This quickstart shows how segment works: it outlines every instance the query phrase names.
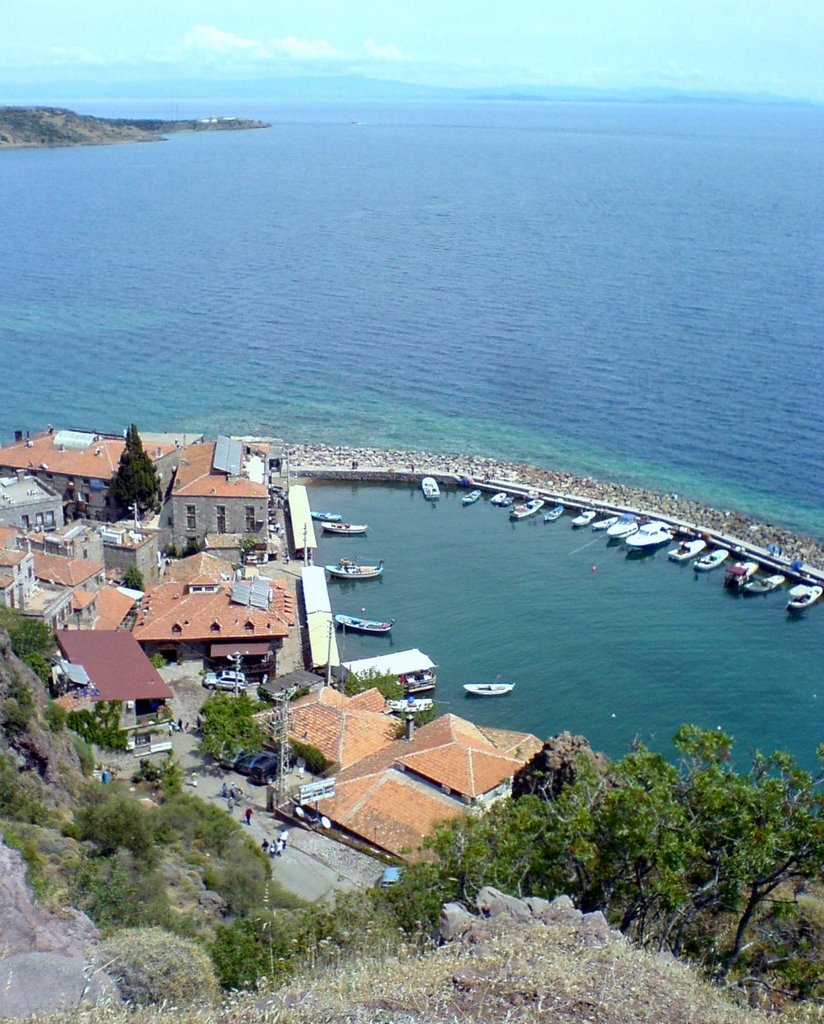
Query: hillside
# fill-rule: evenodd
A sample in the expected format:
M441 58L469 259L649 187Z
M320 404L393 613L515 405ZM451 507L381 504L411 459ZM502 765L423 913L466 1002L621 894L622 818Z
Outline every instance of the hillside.
M83 115L62 108L40 107L0 107L0 148L61 147L65 146L98 145L132 142L157 141L174 132L242 130L269 127L263 121L235 118L210 118L194 120L109 119Z

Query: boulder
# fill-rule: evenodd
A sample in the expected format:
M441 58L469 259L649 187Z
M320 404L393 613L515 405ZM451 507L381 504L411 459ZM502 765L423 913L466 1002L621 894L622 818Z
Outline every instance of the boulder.
M442 943L450 942L462 936L472 925L477 920L462 904L455 902L450 902L443 905L440 914L439 929L440 939Z
M529 920L532 915L528 906L522 901L516 897L505 894L493 887L483 887L478 893L476 899L476 905L479 912L484 918L493 919L504 917L516 920Z
M89 973L83 959L51 953L30 952L6 957L0 960L0 1019L24 1017L37 1013L50 1013L74 1009L120 998L117 986L104 972Z

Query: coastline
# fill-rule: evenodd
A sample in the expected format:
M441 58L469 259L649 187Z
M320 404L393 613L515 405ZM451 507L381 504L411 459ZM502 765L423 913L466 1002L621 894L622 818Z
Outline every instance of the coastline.
M808 576L824 582L824 543L738 511L717 509L693 499L525 464L447 453L360 448L319 444L288 444L288 475L311 479L342 479L381 482L417 482L421 476L432 475L441 482L457 484L461 477L471 477L475 485L488 490L537 491L572 508L590 504L605 510L624 511L664 519L685 533L708 534L715 543L728 543L734 548L750 551L762 561L788 572L789 563L798 560L805 564L799 576ZM772 544L780 550L779 556L771 555L768 549Z

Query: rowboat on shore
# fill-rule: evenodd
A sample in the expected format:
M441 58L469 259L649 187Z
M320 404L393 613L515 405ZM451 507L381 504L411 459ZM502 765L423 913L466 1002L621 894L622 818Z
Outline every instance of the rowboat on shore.
M542 499L538 498L533 498L524 504L516 506L510 513L510 521L517 521L531 516L539 512L546 502Z
M506 695L514 689L515 683L509 682L495 682L493 683L474 683L464 684L463 687L468 696L477 696L486 697Z
M706 541L700 538L696 538L691 540L684 540L678 547L673 549L668 552L668 558L673 561L683 563L691 560L699 555L706 547Z
M764 578L753 579L744 584L743 589L743 594L748 595L765 594L777 589L785 583L786 577L781 574L775 574Z
M382 559L377 565L360 565L348 559L341 559L336 565L326 565L325 569L332 577L353 580L364 580L379 577L383 572L384 563Z
M462 497L462 503L465 507L471 505L477 502L481 497L482 492L478 489L474 489Z
M718 548L709 552L693 563L693 569L697 572L704 572L711 571L721 565L729 556L729 550L722 548Z
M380 621L378 620L370 620L340 613L333 616L336 625L345 631L348 630L365 634L380 635L388 634L391 630L395 620Z
M791 612L799 612L803 611L819 600L824 592L824 588L818 585L812 585L798 584L790 589L788 593L790 598L786 609Z
M422 478L421 486L425 499L431 501L437 501L440 497L440 489L436 480L430 476Z
M582 510L577 516L572 519L571 524L572 528L580 528L589 525L595 518L598 513L594 510Z
M322 524L322 530L330 534L351 536L356 535L363 535L368 531L368 524L355 524L339 522L328 522L324 521Z
M322 523L334 523L342 521L342 515L337 513L333 513L321 511L311 511L311 518Z
M553 522L562 516L564 512L564 505L558 504L546 512L543 517L543 522Z

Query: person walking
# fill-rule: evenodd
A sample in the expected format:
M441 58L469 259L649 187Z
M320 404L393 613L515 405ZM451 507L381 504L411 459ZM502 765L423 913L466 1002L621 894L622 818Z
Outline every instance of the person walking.
M224 780L222 785L221 792L221 796L224 800L229 796L227 784Z
M251 807L247 807L245 811L245 818L247 826L251 826L251 819L253 814L253 810Z
M288 830L283 830L280 834L279 839L282 844L282 848L285 849L287 845L288 837Z

